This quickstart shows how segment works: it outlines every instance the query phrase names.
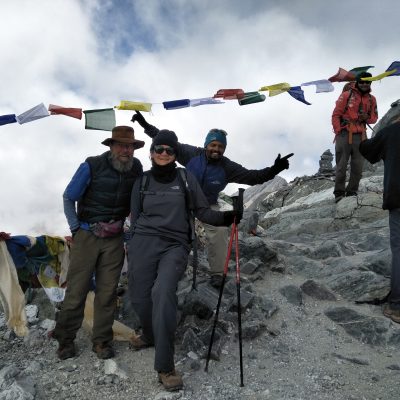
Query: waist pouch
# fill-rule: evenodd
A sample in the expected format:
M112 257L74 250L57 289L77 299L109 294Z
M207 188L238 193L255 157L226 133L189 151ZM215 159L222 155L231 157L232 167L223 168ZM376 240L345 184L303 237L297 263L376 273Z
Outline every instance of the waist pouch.
M90 224L90 229L93 234L98 237L103 238L114 237L120 235L123 231L123 221L118 220L120 221L100 222Z

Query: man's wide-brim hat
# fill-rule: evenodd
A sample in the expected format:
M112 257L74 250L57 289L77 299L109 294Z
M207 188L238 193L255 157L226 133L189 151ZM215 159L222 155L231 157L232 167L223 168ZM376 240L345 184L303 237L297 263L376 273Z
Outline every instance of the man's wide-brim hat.
M127 144L133 144L135 149L142 148L146 142L139 140L135 139L134 133L134 129L129 126L115 126L112 131L112 137L105 139L102 143L103 145L110 146L113 142L117 142Z

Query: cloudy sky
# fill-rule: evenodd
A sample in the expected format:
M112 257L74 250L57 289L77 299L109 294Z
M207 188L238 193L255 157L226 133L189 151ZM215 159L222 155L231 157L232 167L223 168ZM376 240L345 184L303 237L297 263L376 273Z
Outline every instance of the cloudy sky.
M327 149L334 150L332 130L330 120L335 101L344 85L336 82L332 93L315 93L315 86L303 87L306 99L313 105L304 105L285 93L254 105L239 106L236 100L221 104L167 111L161 106L163 101L211 96L220 88L241 88L245 91L256 91L262 86L283 82L296 86L309 81L329 78L341 67L348 70L358 66L373 65L372 75L384 72L392 61L400 60L398 39L400 7L398 0L367 1L355 0L328 2L317 0L201 0L39 0L2 1L0 33L1 62L0 67L1 85L0 114L20 114L40 103L87 109L107 108L117 105L120 100L143 101L155 104L148 121L160 128L169 128L177 133L181 141L202 146L207 130L217 127L228 131L227 156L247 167L257 169L273 164L277 154L295 153L288 170L280 175L289 181L297 176L314 174L318 171L320 155ZM0 231L31 235L66 235L68 231L62 208L62 193L78 166L87 156L100 154L107 149L99 143L111 134L107 131L84 130L84 121L62 116L51 116L24 125L14 124L0 126ZM371 85L377 98L379 112L382 117L393 101L399 99L400 77L389 77ZM150 141L139 126L134 126L137 137L146 141L146 147L134 154L149 168L148 152ZM130 124L131 111L116 111L117 124Z

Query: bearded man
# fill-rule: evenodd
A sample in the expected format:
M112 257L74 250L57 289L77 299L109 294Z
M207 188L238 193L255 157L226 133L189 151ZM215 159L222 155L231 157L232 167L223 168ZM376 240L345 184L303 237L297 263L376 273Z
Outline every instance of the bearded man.
M86 297L95 277L95 292L92 336L93 350L100 359L112 358L115 354L112 346L113 334L112 328L117 297L116 291L124 259L123 224L130 211L130 197L133 184L143 171L141 162L133 156L135 150L143 147L145 142L135 139L133 128L128 126L116 126L112 131L112 137L103 141L102 145L109 146L110 150L98 156L89 157L79 167L63 194L64 210L73 238L70 255L70 263L67 278L67 289L53 335L59 343L57 354L61 360L76 356L74 340L83 320Z

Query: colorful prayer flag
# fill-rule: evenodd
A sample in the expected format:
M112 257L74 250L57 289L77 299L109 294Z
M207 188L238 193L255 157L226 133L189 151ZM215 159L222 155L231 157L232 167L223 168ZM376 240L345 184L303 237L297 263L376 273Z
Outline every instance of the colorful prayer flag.
M365 66L361 67L357 67L350 70L349 72L355 74L356 76L357 77L360 73L369 71L367 70L374 67L375 66Z
M272 85L264 86L259 89L261 91L269 91L269 97L275 96L279 94L283 93L289 90L291 86L290 85L289 83L284 82L282 83L274 84Z
M395 70L397 71L393 73L389 76L399 76L400 74L400 62L398 61L393 61L389 67L388 67L386 71L390 71Z
M190 105L191 107L195 107L203 105L212 104L224 104L225 102L215 99L211 97L206 97L208 98L191 99L190 101Z
M388 76L394 75L397 70L398 69L394 69L390 71L386 71L378 75L371 77L369 77L361 78L362 81L375 81L380 80Z
M217 98L222 98L226 100L233 100L243 98L244 94L244 91L241 89L221 89L217 91L217 93L212 97Z
M101 130L110 131L116 126L115 111L111 108L107 109L87 110L83 111L85 115L85 129Z
M355 74L348 71L344 69L339 67L339 69L337 73L333 76L327 79L331 82L339 82L350 81L354 81L356 78Z
M304 92L299 85L295 87L291 87L288 92L292 97L299 101L305 103L303 104L311 105L311 103L307 102L304 97Z
M119 106L115 106L116 109L121 110L131 110L136 111L151 112L152 104L150 103L140 102L124 101L120 101L120 105Z
M190 103L190 100L188 99L181 99L183 100L178 100L162 102L165 109L170 110L176 109L189 107Z
M334 91L334 87L330 81L326 79L321 80L313 81L312 81L300 84L302 85L300 86L305 86L316 85L316 93L327 92L329 92Z
M40 104L36 106L17 116L16 115L16 119L19 124L23 124L29 122L31 122L35 120L47 117L50 115L43 103L40 103Z
M0 126L3 125L14 123L16 123L17 122L15 114L6 114L8 115L4 115L0 116Z
M82 119L82 109L78 108L68 108L60 106L50 104L48 108L48 111L53 115L57 115L59 114L69 116L78 119Z
M261 102L265 101L266 97L266 96L257 92L247 92L249 93L244 93L244 97L238 100L239 105L246 105Z

